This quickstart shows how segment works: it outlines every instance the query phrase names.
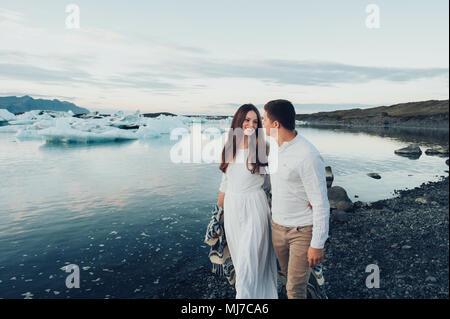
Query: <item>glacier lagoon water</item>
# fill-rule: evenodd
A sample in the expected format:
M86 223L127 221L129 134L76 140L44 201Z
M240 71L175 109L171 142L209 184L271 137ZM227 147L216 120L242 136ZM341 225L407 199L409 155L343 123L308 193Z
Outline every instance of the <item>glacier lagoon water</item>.
M170 161L170 149L178 141L171 141L166 134L159 138L102 144L54 144L36 140L17 140L13 133L1 133L0 141L0 298L147 298L160 297L165 290L200 267L209 267L208 249L203 240L211 209L216 200L220 177L217 164L175 164ZM443 158L423 155L418 159L413 160L395 155L393 150L406 146L411 142L418 142L424 151L427 147L448 143L448 135L425 135L370 133L341 129L299 128L299 132L316 145L328 166L332 166L335 177L333 185L344 186L351 199L369 202L394 196L394 189L414 188L424 182L439 179L448 168ZM80 270L80 288L67 289L65 281L68 274L63 267L69 264L77 264ZM367 176L371 172L379 173L383 177L378 181Z

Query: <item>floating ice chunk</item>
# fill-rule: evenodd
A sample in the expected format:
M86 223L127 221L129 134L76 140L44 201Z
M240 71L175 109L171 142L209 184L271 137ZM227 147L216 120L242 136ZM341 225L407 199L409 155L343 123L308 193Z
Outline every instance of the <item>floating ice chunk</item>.
M38 110L32 110L16 116L15 120L11 121L10 124L15 125L32 124L39 119L39 113L42 111Z
M185 117L179 116L171 116L161 115L156 118L145 118L142 120L146 126L152 129L160 134L170 134L173 129L178 128L184 128L188 129L188 127L185 122L186 122Z
M0 109L0 122L5 121L10 121L15 120L16 116L12 113L5 109Z
M85 143L96 142L109 142L123 140L146 139L158 137L162 134L170 134L175 128L184 128L188 133L194 119L183 116L173 116L161 115L155 118L148 118L141 115L139 111L132 112L128 111L118 111L110 116L104 116L100 114L93 113L91 117L87 116L82 117L74 116L72 112L65 112L34 110L15 116L8 126L20 126L20 129L0 129L0 131L17 132L16 136L20 139L44 139L49 142Z
M6 125L4 126L0 126L0 133L16 133L20 131L22 129L26 127L26 125Z
M21 129L16 133L16 137L21 140L26 139L42 139L42 136L38 134L40 130L54 126L55 120L52 118L48 119L44 119L44 120L33 123L32 125L26 126Z
M79 122L72 127L64 117L57 119L55 127L52 127L39 131L38 134L44 137L48 142L77 143L106 142L137 139L137 136L132 132L108 126L104 126L90 122L83 123Z
M160 133L155 128L151 127L144 126L140 126L136 133L136 136L140 139L145 139L157 137L160 137Z

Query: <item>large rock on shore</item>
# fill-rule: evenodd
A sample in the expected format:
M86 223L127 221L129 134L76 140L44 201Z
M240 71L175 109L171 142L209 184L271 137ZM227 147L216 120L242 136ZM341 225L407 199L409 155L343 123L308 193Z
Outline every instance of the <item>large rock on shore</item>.
M344 188L343 188L339 186L334 186L328 189L328 197L330 204L330 208L333 209L340 210L348 212L353 210L353 203L348 196L347 193Z
M331 215L331 218L335 219L337 221L342 222L346 222L350 220L349 216L345 211L339 210L334 210Z
M407 157L415 159L417 159L422 155L422 151L419 146L420 145L414 144L410 144L410 145L404 148L399 149L394 151L394 153L398 155Z

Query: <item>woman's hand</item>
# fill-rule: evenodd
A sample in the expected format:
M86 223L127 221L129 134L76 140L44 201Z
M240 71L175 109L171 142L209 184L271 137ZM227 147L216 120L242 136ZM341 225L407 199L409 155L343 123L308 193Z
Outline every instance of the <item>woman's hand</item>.
M217 205L221 207L222 208L223 208L224 202L225 193L223 192L219 192L217 203Z

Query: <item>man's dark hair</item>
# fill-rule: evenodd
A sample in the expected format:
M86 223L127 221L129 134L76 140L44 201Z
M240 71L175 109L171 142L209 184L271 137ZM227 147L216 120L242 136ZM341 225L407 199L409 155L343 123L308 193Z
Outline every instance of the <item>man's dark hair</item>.
M279 99L268 102L266 105L265 103L264 109L267 113L271 121L277 121L285 128L289 130L295 130L295 115L296 115L294 107L291 102L283 99Z

